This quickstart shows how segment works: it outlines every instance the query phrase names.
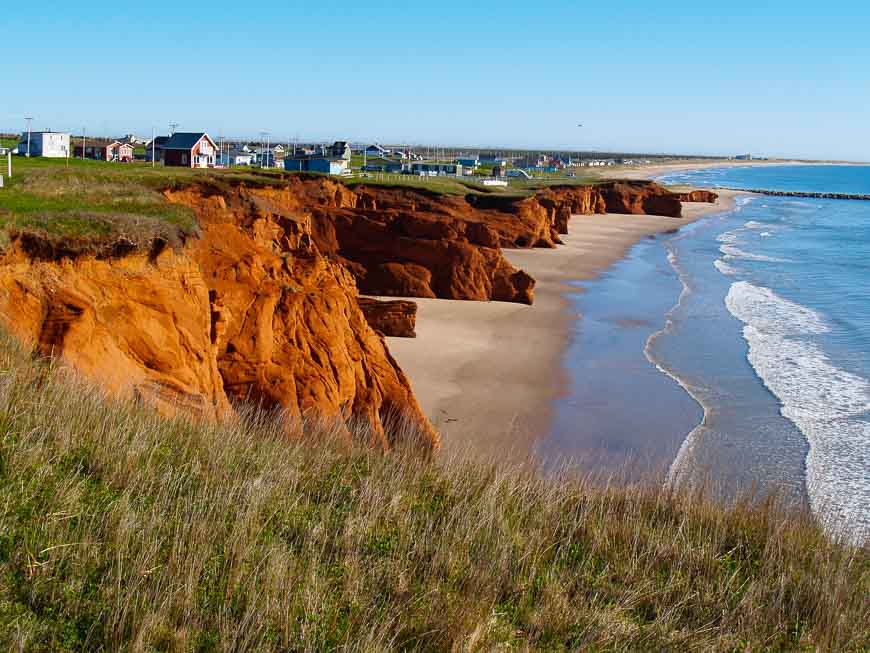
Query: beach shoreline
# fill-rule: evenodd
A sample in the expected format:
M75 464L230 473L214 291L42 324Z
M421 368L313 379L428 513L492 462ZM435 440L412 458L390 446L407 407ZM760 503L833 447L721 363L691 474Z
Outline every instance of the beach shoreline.
M580 215L572 217L564 243L555 249L505 249L505 255L511 263L536 278L535 299L533 306L502 302L480 302L414 298L418 305L417 339L387 338L389 349L409 378L422 409L440 431L445 450L461 449L485 457L525 459L532 455L536 442L549 431L554 401L568 390L563 370L563 356L571 338L575 320L583 316L572 314L566 294L579 290L572 282L593 280L626 255L642 239L678 229L701 218L729 210L738 192L723 192L716 204L684 203L683 218L624 214Z
M600 171L601 177L605 179L619 179L646 180L681 172L722 168L759 167L764 166L822 165L841 165L832 163L824 164L812 164L804 161L786 160L721 160L713 162L694 162L659 164L636 166L617 166L609 168L605 168Z

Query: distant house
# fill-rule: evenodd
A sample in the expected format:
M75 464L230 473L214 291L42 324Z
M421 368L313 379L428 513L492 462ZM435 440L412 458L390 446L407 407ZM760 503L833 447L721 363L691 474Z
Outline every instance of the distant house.
M74 157L79 158L84 158L103 161L110 161L129 162L133 160L134 152L134 147L128 143L122 143L118 141L107 141L95 140L89 141L84 138L74 145Z
M284 159L284 169L289 171L302 172L315 172L332 175L345 175L350 174L350 160L341 157L318 155L303 155Z
M162 147L164 164L168 166L198 168L214 167L216 163L216 143L205 133L175 132L165 143Z
M139 146L147 144L149 141L149 139L137 136L133 133L129 133L122 138L116 140L122 143L128 143L134 146Z
M57 158L64 158L70 156L70 134L60 132L42 131L40 132L31 132L29 136L29 153L28 150L28 134L23 134L17 149L19 154L36 157Z
M252 165L255 154L246 146L239 148L233 148L223 154L221 161L222 165L227 166L248 166Z
M372 157L386 157L390 155L390 150L381 146L376 144L372 144L367 147L365 151L366 155Z
M334 158L339 158L350 162L352 154L351 145L345 141L336 141L329 147L329 155Z
M464 168L475 169L480 166L480 162L478 157L461 157L456 160L456 163L460 165Z
M170 138L169 136L157 136L152 141L148 141L145 145L145 160L149 162L153 160L156 161L163 161L163 147Z
M283 145L278 144L267 148L262 146L255 148L254 152L255 156L251 163L267 168L282 167L285 156L285 149Z
M426 162L415 162L410 164L409 169L412 174L423 176L462 176L463 172L463 166L459 164L453 164Z

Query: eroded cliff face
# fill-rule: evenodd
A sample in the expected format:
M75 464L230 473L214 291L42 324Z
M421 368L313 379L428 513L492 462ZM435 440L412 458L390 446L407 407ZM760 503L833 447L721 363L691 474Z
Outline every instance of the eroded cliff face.
M117 396L141 398L157 406L166 415L182 410L209 419L217 419L230 410L217 364L217 348L210 335L210 305L208 288L198 265L187 256L167 249L155 254L134 254L117 259L100 260L91 255L75 259L42 259L17 240L0 260L0 314L10 331L20 339L33 345L40 354L62 356L75 368Z
M226 417L237 404L254 404L266 409L280 408L287 417L321 417L368 422L375 445L389 449L400 434L413 434L415 444L430 452L438 447L438 436L416 402L408 380L386 348L384 339L370 327L358 304L354 279L344 266L321 255L311 237L307 218L277 217L257 209L256 203L242 194L218 195L186 190L172 197L190 204L196 212L203 235L177 251L167 247L102 259L91 253L57 259L40 255L54 250L23 245L19 236L0 260L0 314L10 330L42 354L58 356L117 396L142 398L169 415L182 411L210 420ZM392 420L408 420L413 429L389 429Z
M197 217L199 237L170 245L161 236L144 243L123 239L94 248L61 246L32 233L13 234L12 244L0 257L0 316L11 331L45 355L59 356L116 395L141 398L168 415L181 411L211 420L222 419L240 405L253 404L294 417L315 416L368 422L374 443L389 449L401 431L388 428L391 419L406 419L414 428L415 443L428 452L438 448L438 436L418 406L408 380L387 349L383 335L413 336L417 308L412 301L381 302L359 297L359 293L532 303L534 279L505 260L502 247L553 247L567 230L571 214L611 212L680 214L677 196L651 183L612 183L599 186L552 188L527 198L477 195L445 196L401 188L351 187L324 177L292 176L279 187L253 188L207 180L182 190L166 190L167 200L189 206Z
M614 213L646 213L678 217L682 211L678 196L650 182L612 182L591 186L569 186L546 189L530 197L470 194L466 196L439 195L416 189L358 186L352 189L332 178L293 176L279 188L237 188L228 195L235 202L245 204L251 212L277 220L304 220L319 251L351 272L363 294L529 303L533 301L534 280L526 273L513 267L501 253L501 248L554 247L566 231L571 214ZM198 206L197 193L204 197L212 191L204 187L183 194L169 193L170 199Z

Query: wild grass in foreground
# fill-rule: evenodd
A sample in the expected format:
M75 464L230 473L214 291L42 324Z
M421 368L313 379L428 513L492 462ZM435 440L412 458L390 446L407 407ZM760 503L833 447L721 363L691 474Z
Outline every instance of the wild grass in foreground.
M142 406L107 401L47 362L35 361L0 334L0 650L162 651L491 650L498 648L545 650L866 650L870 645L870 551L832 544L809 518L779 513L773 504L718 506L702 496L680 495L649 487L603 487L579 478L544 478L533 470L442 459L426 462L401 452L384 455L348 442L323 427L291 441L271 419L252 417L221 427L161 419Z

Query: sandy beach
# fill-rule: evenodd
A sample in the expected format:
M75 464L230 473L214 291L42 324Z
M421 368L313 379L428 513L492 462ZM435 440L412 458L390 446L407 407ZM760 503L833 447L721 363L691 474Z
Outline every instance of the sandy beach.
M660 176L690 170L700 170L714 168L727 168L757 166L795 165L806 165L806 162L786 160L720 160L716 161L702 161L659 164L636 166L617 166L599 169L599 173L603 178L634 179L649 179Z
M684 204L684 218L611 214L573 217L564 244L555 249L505 250L506 257L516 266L529 272L537 281L533 306L499 302L477 302L414 298L418 304L417 339L388 338L390 350L407 373L423 409L442 434L445 450L458 447L489 457L528 457L537 438L548 431L553 401L565 388L560 362L571 332L571 322L581 316L571 314L564 294L573 289L567 282L592 279L624 256L642 238L678 228L701 217L728 209L733 202L734 193L724 193L717 204Z

